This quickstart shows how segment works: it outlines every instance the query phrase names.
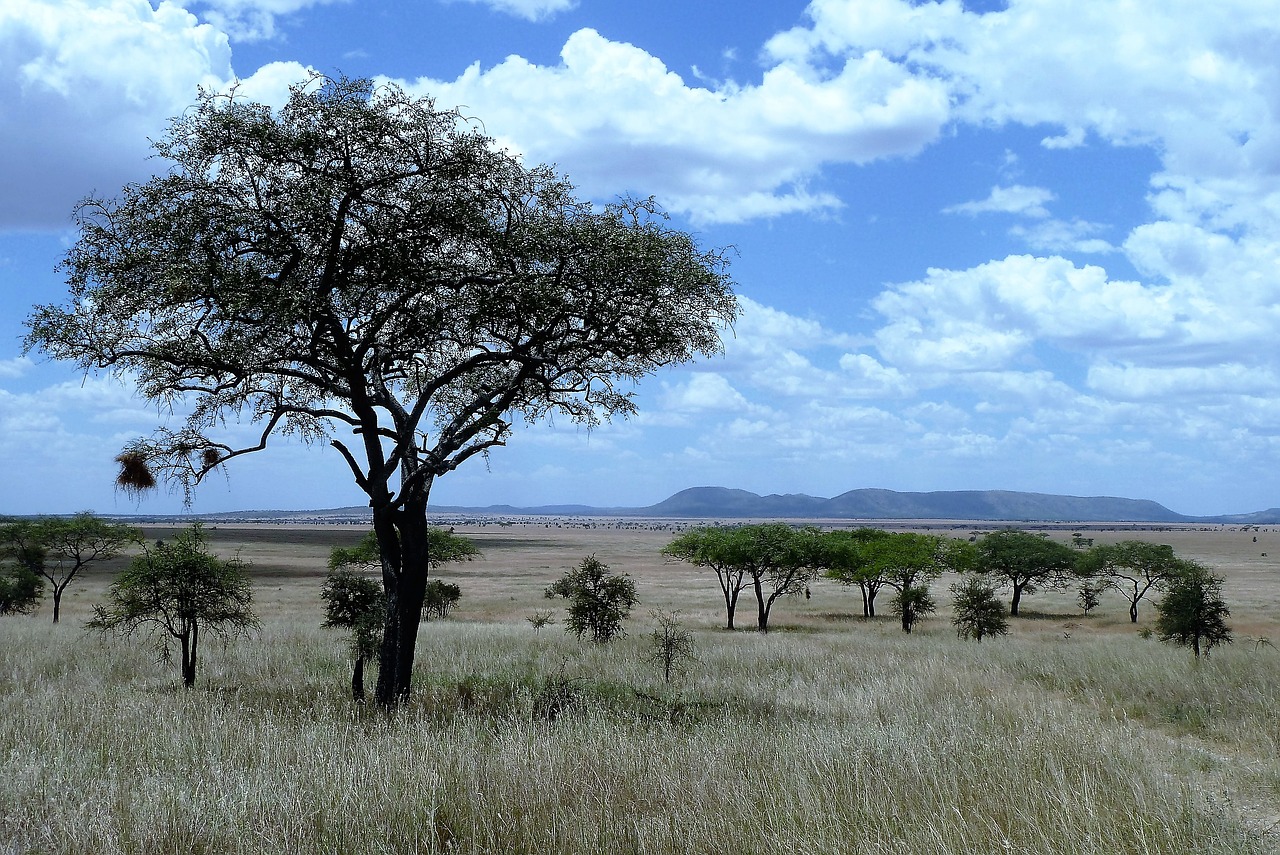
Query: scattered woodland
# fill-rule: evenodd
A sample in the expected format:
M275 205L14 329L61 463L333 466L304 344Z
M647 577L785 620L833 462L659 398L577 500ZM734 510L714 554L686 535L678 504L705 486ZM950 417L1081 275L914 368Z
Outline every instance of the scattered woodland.
M623 852L1122 853L1271 853L1280 845L1280 668L1271 530L1022 532L1051 557L1133 558L1142 543L1214 578L1230 632L1196 656L1188 639L1162 632L1160 602L1179 593L1169 578L1152 584L1131 620L1132 588L1074 575L1023 581L1017 617L1009 614L1019 574L978 573L971 561L995 562L1011 533L993 527L952 530L933 546L930 568L868 600L861 586L874 574L847 551L879 541L900 566L936 533L772 525L742 527L574 526L528 521L520 526L459 528L450 535L475 547L435 566L432 578L460 594L422 623L411 698L391 712L353 698L353 668L360 650L357 607L334 611L331 586L336 573L372 581L366 533L356 526L208 526L193 545L190 530L152 528L111 558L86 563L65 591L57 624L47 597L32 613L0 616L0 842L11 852ZM248 613L201 640L199 670L191 682L177 642L104 626L121 585L143 563L161 566L181 549L194 549L246 585ZM769 606L765 633L750 565L735 630L726 629L726 592L708 558L716 537L789 540L825 565L801 572ZM920 584L931 604L904 629L900 594ZM572 595L621 593L611 625ZM776 567L758 574L766 602L786 572ZM974 597L989 623L956 621Z

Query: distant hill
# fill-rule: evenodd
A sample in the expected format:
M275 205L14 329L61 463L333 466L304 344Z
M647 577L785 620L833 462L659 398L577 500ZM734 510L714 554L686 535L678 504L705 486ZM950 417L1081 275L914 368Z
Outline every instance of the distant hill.
M1248 514L1196 517L1177 513L1153 501L1110 497L1081 497L1011 491L965 491L903 492L869 488L852 490L830 499L798 494L761 496L745 490L716 487L694 487L679 492L657 504L640 508L605 508L574 504L521 507L500 504L485 507L431 506L432 514L478 514L496 516L584 516L749 519L967 520L982 521L1184 523L1215 523L1235 525L1280 525L1280 507ZM207 519L246 521L367 521L370 513L367 505L325 510L297 511L249 511L203 515Z
M1008 491L899 492L882 489L856 489L827 500L799 494L758 496L746 491L712 487L701 487L681 491L663 502L643 510L646 515L772 518L887 519L922 519L1131 522L1192 522L1198 519L1178 514L1153 501L1106 497L1078 497Z

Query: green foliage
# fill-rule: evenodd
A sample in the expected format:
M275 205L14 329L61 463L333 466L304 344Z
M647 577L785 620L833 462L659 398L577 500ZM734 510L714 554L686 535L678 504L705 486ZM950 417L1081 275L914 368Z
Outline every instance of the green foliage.
M110 523L86 511L70 517L43 517L0 525L0 551L11 556L19 565L41 577L49 583L53 596L53 622L59 622L61 599L66 589L82 570L90 564L111 559L121 554L127 546L141 542L141 531L128 525Z
M1069 546L1049 539L1047 535L1015 529L1004 529L986 534L977 541L976 569L1001 585L1012 589L1010 616L1017 616L1022 595L1032 595L1042 588L1061 589L1072 576L1079 554Z
M385 599L380 585L373 579L347 567L340 567L330 573L321 590L321 598L325 604L325 619L322 626L352 630L351 648L352 656L357 659L377 658L380 638L382 612L385 608Z
M321 597L325 604L325 620L322 626L351 629L350 649L354 662L351 688L353 700L360 701L364 699L364 662L378 658L385 610L385 599L380 583L345 564L331 571L321 591Z
M981 641L984 637L1005 635L1009 632L1008 621L992 587L979 578L968 576L963 581L954 583L949 587L953 597L953 615L952 624L956 628L958 637Z
M818 545L817 566L823 570L823 575L844 585L858 585L862 596L864 618L875 617L875 601L880 589L884 586L883 567L878 559L881 550L891 536L886 530L868 528L859 528L850 530L837 529L824 533Z
M482 554L470 539L454 533L453 529L430 527L427 534L427 555L430 567L434 569L446 563L471 560ZM330 570L341 568L358 568L372 571L381 569L381 554L376 531L370 530L353 547L336 547L331 550L328 565Z
M1086 616L1095 608L1100 604L1102 592L1105 588L1098 583L1091 581L1087 581L1079 587L1077 594L1077 601Z
M554 624L555 620L553 612L542 610L536 610L526 618L534 630L535 634L545 627Z
M1154 629L1161 640L1192 648L1197 660L1203 653L1206 657L1215 645L1232 642L1232 634L1226 620L1231 614L1222 595L1223 580L1198 562L1182 560L1176 572L1169 576L1163 597L1156 605L1158 615Z
M426 586L423 615L425 620L431 617L446 618L448 614L460 601L461 591L458 585L444 582L440 580L430 580Z
M625 635L622 624L634 606L638 604L635 584L628 574L609 574L607 566L592 555L583 559L577 568L566 572L563 577L546 588L545 593L546 598L562 597L569 600L566 630L572 633L580 640L589 635L593 641L603 643Z
M751 586L757 601L757 627L767 633L771 610L775 602L783 597L807 592L816 572L818 530L809 528L798 530L781 522L729 527L707 527L690 529L663 548L664 554L701 566L711 567L716 573L725 602L728 629L734 629L734 618L739 592Z
M210 631L225 637L259 627L252 610L251 581L244 564L238 559L224 561L208 553L201 525L196 523L167 542L161 542L135 559L110 587L107 603L95 606L89 629L131 636L140 632L154 640L163 658L168 658L172 641L181 646L183 684L189 689L195 682L201 631Z
M1096 579L1123 594L1129 602L1129 613L1132 624L1138 621L1138 605L1149 592L1162 590L1167 580L1179 570L1180 563L1171 546L1133 540L1129 540L1111 544L1099 545L1089 550L1081 557L1078 569L1081 575Z
M659 667L663 673L665 682L670 683L674 674L682 673L691 663L697 660L696 647L692 633L681 625L678 611L666 612L656 610L651 613L657 625L650 635L646 657L647 661Z
M902 587L890 601L891 609L900 619L903 632L910 633L918 620L936 611L936 604L931 595L929 587L924 584L913 584Z
M29 614L39 606L44 594L44 580L22 562L0 562L0 615Z

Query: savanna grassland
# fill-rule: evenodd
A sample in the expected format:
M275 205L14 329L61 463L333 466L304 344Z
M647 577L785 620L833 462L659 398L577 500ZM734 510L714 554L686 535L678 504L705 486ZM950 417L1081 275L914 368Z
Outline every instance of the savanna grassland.
M251 561L261 631L227 643L206 641L196 688L183 691L176 669L139 641L91 635L82 626L122 562L96 569L69 587L58 626L47 614L0 618L0 853L719 853L948 853L1262 855L1280 851L1280 648L1280 531L1085 531L1099 542L1133 537L1168 543L1223 575L1237 641L1196 665L1188 652L1139 635L1154 619L1153 603L1144 600L1136 628L1117 593L1086 619L1069 592L1030 595L1009 637L976 643L958 640L949 622L947 577L933 585L940 612L905 636L891 615L864 622L857 592L826 581L776 607L770 633L725 632L719 592L711 572L664 561L658 552L675 534L666 526L571 525L562 523L457 528L481 547L483 559L440 569L439 577L462 586L462 600L453 616L422 625L413 701L392 719L350 701L346 637L320 626L327 550L355 542L362 530L348 526L210 528L212 549ZM563 631L563 603L542 598L544 587L589 553L635 578L641 603L627 624L628 637L607 645L579 643ZM668 685L647 657L653 609L677 610L696 640L698 659ZM527 617L554 609L560 622L535 632ZM754 610L745 593L738 625L751 626Z

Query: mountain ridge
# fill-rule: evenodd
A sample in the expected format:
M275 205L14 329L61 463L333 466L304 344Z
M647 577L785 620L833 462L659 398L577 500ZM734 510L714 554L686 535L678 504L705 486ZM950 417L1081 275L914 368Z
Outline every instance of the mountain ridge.
M760 495L741 489L704 486L684 489L662 501L646 507L597 507L579 504L566 504L520 507L507 504L480 507L462 506L431 506L433 514L476 514L518 516L584 516L748 519L956 520L1030 522L1105 522L1263 525L1280 524L1280 507L1238 515L1194 516L1181 514L1151 500L1103 496L1087 497L1003 490L982 490L902 492L879 488L857 488L828 499L801 494ZM264 510L188 515L208 519L309 519L321 517L368 518L367 505L323 510L295 511Z

